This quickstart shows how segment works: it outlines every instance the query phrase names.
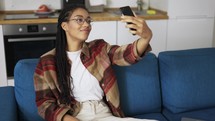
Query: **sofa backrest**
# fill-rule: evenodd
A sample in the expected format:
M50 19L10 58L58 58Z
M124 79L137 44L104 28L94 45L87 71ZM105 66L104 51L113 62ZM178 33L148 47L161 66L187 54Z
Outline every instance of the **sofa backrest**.
M145 56L144 56L142 60L135 64L130 66L121 67L117 66L114 66L114 68L117 78L120 93L121 105L122 108L126 116L133 116L142 114L147 113L154 113L161 112L161 97L159 76L158 69L158 63L157 58L154 54L150 53L149 53Z
M1 96L0 103L0 121L17 121L17 108L14 92L14 87L10 86L5 86L7 87L0 87L0 98Z
M174 113L178 113L186 111L194 110L199 109L215 106L215 93L214 95L215 89L215 48L202 48L200 49L181 50L175 51L168 51L159 53L158 60L159 58L160 75L162 90L163 103L164 107Z
M141 60L135 64L131 66L122 67L114 66L114 69L116 72L119 88L122 108L127 116L132 116L145 113L152 113L161 112L161 98L160 85L158 71L158 63L157 58L153 53L149 53ZM15 95L18 105L20 114L19 115L22 121L30 121L33 119L36 121L45 121L37 114L37 108L35 102L35 92L34 88L33 77L34 71L38 61L38 59L25 59L21 60L16 64L14 72L15 86Z
M33 75L35 70L36 64L37 66L38 59L25 59L18 61L18 62L15 67L14 72L15 90L15 95L18 106L19 112L19 120L22 121L33 121L31 120L38 121L45 121L38 115L37 110L37 109L35 101L35 93L34 86Z

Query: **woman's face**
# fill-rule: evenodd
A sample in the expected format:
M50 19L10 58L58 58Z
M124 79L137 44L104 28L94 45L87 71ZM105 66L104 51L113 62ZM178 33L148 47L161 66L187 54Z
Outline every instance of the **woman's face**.
M82 42L86 40L87 40L88 37L91 30L91 26L90 22L92 21L89 15L89 14L85 9L81 8L76 8L78 9L74 10L68 22L63 22L61 25L62 27L65 31L67 39L68 44L72 42Z

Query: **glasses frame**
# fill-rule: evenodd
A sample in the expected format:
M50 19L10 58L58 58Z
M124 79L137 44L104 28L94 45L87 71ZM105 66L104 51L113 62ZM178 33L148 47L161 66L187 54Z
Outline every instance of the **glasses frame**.
M76 21L77 24L82 25L86 22L87 24L91 25L93 21L92 18L88 18L84 19L83 17L79 17L71 19L68 21Z

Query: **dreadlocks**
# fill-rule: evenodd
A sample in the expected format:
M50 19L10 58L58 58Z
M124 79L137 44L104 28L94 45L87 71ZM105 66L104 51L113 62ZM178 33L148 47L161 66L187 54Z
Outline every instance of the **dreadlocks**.
M72 88L74 88L70 85L74 83L70 74L70 65L67 56L66 49L68 45L67 44L66 36L65 32L62 28L61 26L62 22L67 22L71 16L75 9L76 10L78 8L82 8L86 10L85 6L77 4L76 4L74 5L69 6L62 10L58 18L57 32L56 37L56 44L55 46L56 50L56 54L55 58L57 71L57 80L60 86L59 87L61 91L61 95L60 100L61 98L62 103L69 104L70 104L71 98L70 100L71 95L73 96L72 92Z

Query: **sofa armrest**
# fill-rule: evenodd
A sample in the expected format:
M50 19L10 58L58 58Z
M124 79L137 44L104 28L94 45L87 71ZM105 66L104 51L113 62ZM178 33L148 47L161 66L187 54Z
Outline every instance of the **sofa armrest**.
M17 108L16 100L15 98L14 91L14 87L10 86L5 86L7 87L0 87L0 98L1 96L0 103L0 110L1 108L0 115L0 121L18 121Z

